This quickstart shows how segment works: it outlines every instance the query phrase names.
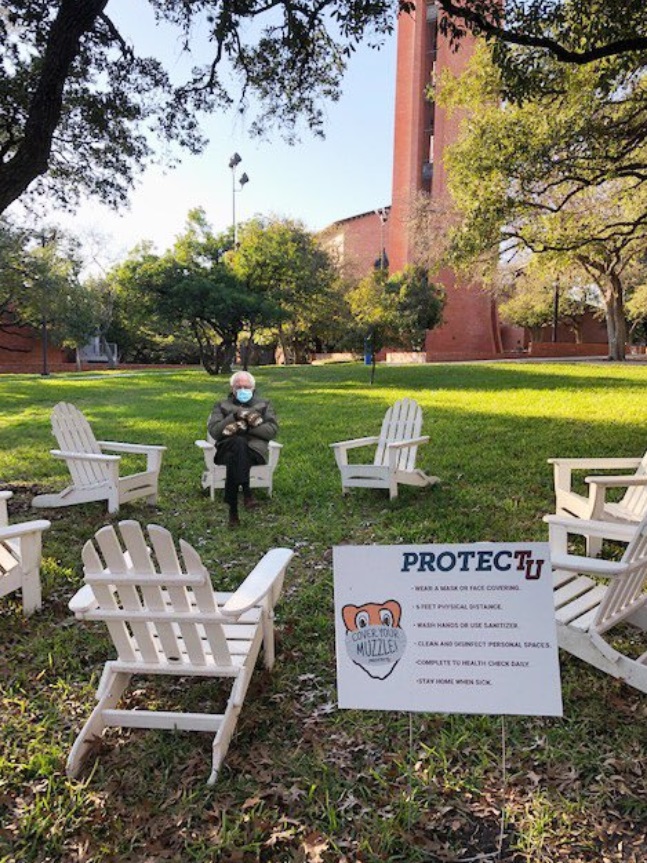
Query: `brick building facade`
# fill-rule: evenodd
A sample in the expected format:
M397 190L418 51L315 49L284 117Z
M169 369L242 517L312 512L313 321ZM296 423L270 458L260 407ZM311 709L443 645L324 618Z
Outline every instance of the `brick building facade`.
M382 210L388 217L385 225L378 211L361 214L337 221L327 229L328 246L334 245L342 261L361 276L366 275L380 258L380 249L384 247L391 271L399 271L412 261L410 233L411 207L420 193L427 193L439 203L448 198L447 177L443 157L446 148L457 139L460 117L452 116L425 95L444 69L458 76L465 68L471 56L473 43L471 37L466 37L456 52L438 32L438 7L432 2L422 4L411 14L401 14L398 21L393 173L391 206ZM494 300L476 285L459 282L451 271L445 270L438 276L447 293L443 324L427 333L425 352L428 360L492 358L528 346L529 336L522 328L501 324ZM605 327L592 319L584 338L596 343L605 341ZM573 333L560 326L558 337L560 342L574 342ZM549 327L542 334L542 343L552 340Z
M443 156L444 148L455 140L459 123L427 98L425 93L434 72L446 68L457 74L463 70L471 54L469 42L455 53L438 34L435 3L423 5L411 15L400 15L398 25L393 172L391 206L337 221L326 230L327 246L336 250L346 270L361 277L370 271L380 260L381 249L385 249L390 271L399 271L412 261L409 228L411 206L420 192L425 192L440 200L447 194ZM477 288L457 283L452 272L444 271L439 279L447 291L443 325L427 333L425 348L428 359L489 358L513 347L523 336L521 329L501 328L492 299Z
M337 221L324 230L320 235L322 242L343 269L346 276L351 280L359 280L372 270L379 267L383 255L385 266L389 266L390 232L389 218L390 208L389 206L359 214Z
M447 180L443 159L444 150L457 138L460 119L455 116L449 117L446 111L426 96L427 87L434 87L440 71L447 70L458 76L464 69L471 55L471 41L466 38L458 51L454 51L438 31L438 12L435 3L420 4L413 14L400 16L398 24L393 181L393 195L391 215L391 262L394 269L399 270L411 260L409 223L412 204L419 193L424 192L439 202L448 197ZM476 287L458 282L450 271L444 271L438 276L447 293L443 324L427 334L425 349L429 358L487 358L502 353L504 345L495 305L491 297ZM511 348L522 335L520 331L512 334Z
M5 322L3 327L0 331L0 373L40 373L46 368L50 371L60 371L70 367L69 358L66 351L48 341L46 355L44 355L42 337L40 332L27 326L13 326Z

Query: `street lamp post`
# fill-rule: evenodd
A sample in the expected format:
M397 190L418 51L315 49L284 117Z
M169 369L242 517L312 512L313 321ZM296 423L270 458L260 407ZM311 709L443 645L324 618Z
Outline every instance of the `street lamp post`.
M376 215L380 218L380 241L381 245L380 256L380 270L384 270L386 262L385 237L385 228L388 218L388 214L385 207L375 210Z
M47 291L40 278L40 282L41 298L40 296L41 308L41 335L42 367L41 376L49 376L48 353L49 348L48 343L48 325L47 302ZM56 230L50 232L49 238L43 230L40 236L41 246L44 250L49 243L55 242L56 238Z
M239 154L236 151L229 160L229 167L232 171L232 219L234 234L234 248L238 247L238 239L236 215L236 193L240 190L236 188L236 169L242 160ZM249 176L244 172L240 177L239 182L241 190L247 182L249 182Z
M387 266L387 261L385 245L385 228L388 218L388 213L385 207L373 210L380 220L380 245L379 268L376 261L376 267L383 276ZM365 338L364 347L364 361L366 365L371 365L371 385L374 381L376 361L375 357L376 349L376 331L374 326Z

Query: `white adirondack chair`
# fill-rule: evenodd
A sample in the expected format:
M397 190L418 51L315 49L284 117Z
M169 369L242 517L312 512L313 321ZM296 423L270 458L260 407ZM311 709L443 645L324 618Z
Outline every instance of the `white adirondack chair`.
M196 440L195 445L202 450L205 463L205 468L202 474L201 481L202 488L209 490L211 500L214 500L216 489L224 489L226 473L226 466L214 464L214 458L216 449L214 439L207 433L207 440ZM268 464L253 466L250 471L250 488L263 488L267 490L268 496L272 497L273 489L273 476L277 466L282 445L275 441L269 441Z
M422 420L422 410L415 400L406 398L394 403L386 412L379 436L368 437L343 441L331 444L341 475L342 491L344 495L351 487L388 488L390 499L397 497L399 484L424 487L440 482L438 477L428 475L415 467L418 445L429 441L429 436L421 436ZM376 446L373 464L348 464L348 450L369 445Z
M215 733L212 750L212 768L208 784L212 785L224 760L260 649L263 643L265 664L270 670L274 661L273 610L281 591L284 574L293 552L279 547L268 551L234 593L214 593L210 578L196 551L184 541L180 542L182 564L178 558L170 532L156 525L147 526L152 553L138 521L120 521L121 542L113 526L104 527L83 548L85 583L68 605L80 619L105 621L119 658L106 662L97 692L98 703L76 740L67 761L67 772L75 777L94 740L107 726L205 731ZM115 709L133 674L192 676L231 679L230 695L223 713L194 713Z
M638 524L647 512L647 451L642 458L555 458L547 460L554 466L554 479L557 514L565 514L584 519ZM572 487L572 475L574 470L602 470L606 471L635 470L633 474L585 476L585 481L589 487L588 495L578 494ZM587 553L592 556L600 553L601 541L598 537L592 536L587 539ZM621 500L615 502L606 500L607 489L627 489Z
M59 493L39 495L32 500L32 506L39 508L48 507L60 507L100 500L107 500L109 513L117 513L120 505L137 498L146 497L148 503L154 505L157 500L159 474L165 446L141 445L109 441L97 441L85 416L74 405L62 402L54 407L52 413L52 430L60 448L49 451L55 458L65 460L71 475L72 483ZM121 455L106 455L104 451L146 456L146 471L120 477L119 472Z
M559 646L588 663L642 691L647 693L647 651L635 657L628 656L611 643L615 627L625 623L647 633L647 514L638 526L549 515L543 519L549 524L549 538L554 587L554 599ZM605 538L629 543L620 562L569 554L567 548L568 534L591 536L601 541Z
M28 615L41 608L42 602L41 595L40 568L43 532L52 526L48 520L37 520L9 525L7 503L14 493L10 491L0 491L0 597L21 589L24 615Z

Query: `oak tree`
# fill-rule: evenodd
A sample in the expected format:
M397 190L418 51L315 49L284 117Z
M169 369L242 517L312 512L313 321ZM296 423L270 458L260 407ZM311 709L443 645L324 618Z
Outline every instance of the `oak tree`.
M388 347L419 351L423 349L427 330L432 329L441 323L445 297L443 288L431 282L423 267L408 266L402 271L391 274L385 269L376 269L349 292L348 297L351 312L360 330L365 336L372 367L371 384L374 378L376 355L382 348Z
M563 65L582 65L610 58L620 59L636 69L647 63L647 17L643 0L550 0L437 0L437 4L444 13L440 19L440 29L456 47L468 32L491 42L495 62L500 69L508 97L522 99L530 93L548 89L555 71L550 64L552 60Z
M624 94L601 98L599 83L605 69L597 64L568 68L567 86L561 95L531 99L522 104L500 103L496 72L483 49L477 52L470 70L459 80L444 78L441 99L447 107L467 110L460 139L445 153L451 195L461 221L451 229L450 259L456 267L472 269L480 262L517 259L528 254L545 256L568 267L576 262L591 282L598 285L605 305L610 356L620 360L624 355L626 337L624 276L632 262L643 253L647 236L647 185L636 171L636 155L644 159L647 146L644 141L635 142L633 153L627 153L610 142L609 149L617 157L612 168L606 171L588 131L595 123L622 124L631 107L635 92L640 100L645 87L641 78L628 82Z
M275 217L267 218L258 217L241 226L239 246L231 258L233 269L249 291L265 301L268 309L275 308L273 328L287 363L307 361L317 340L323 335L335 313L335 306L340 298L335 290L337 274L330 255L300 221Z
M124 201L135 175L153 159L157 142L171 142L198 153L205 143L196 118L201 113L222 110L237 102L241 108L252 102L262 106L252 129L259 132L273 123L289 138L294 138L300 117L319 135L324 125L321 99L337 100L347 59L361 40L368 38L378 45L394 25L398 8L412 5L398 0L378 0L369 4L355 0L192 0L131 0L136 5L152 10L158 22L175 28L194 65L183 81L175 82L162 58L143 55L116 26L110 0L3 0L0 10L0 214L33 184L56 194L62 204L70 204L81 190L114 205ZM209 54L192 58L196 32L200 32Z
M146 327L149 341L159 341L161 337L177 337L188 331L193 339L205 370L212 375L228 371L235 357L238 338L250 317L256 317L259 306L263 307L263 299L247 290L224 257L230 242L230 234L214 235L201 209L189 212L184 233L178 237L173 247L161 255L156 254L150 245L145 244L137 248L110 275L120 304L127 304L132 310L133 319Z

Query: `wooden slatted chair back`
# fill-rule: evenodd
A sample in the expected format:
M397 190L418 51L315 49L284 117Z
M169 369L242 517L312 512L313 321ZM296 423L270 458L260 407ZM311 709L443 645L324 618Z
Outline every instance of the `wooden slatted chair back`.
M86 617L105 620L121 662L193 668L208 665L231 666L231 658L221 621L215 620L220 614L208 573L196 551L187 542L180 541L182 563L178 557L171 534L160 526L148 525L148 535L152 548L148 547L139 523L135 521L122 521L119 525L123 547L113 526L103 527L84 547L82 556L86 581L91 587L100 608Z
M623 497L621 504L622 508L632 514L639 521L647 511L647 485L641 486L629 487ZM635 475L641 477L647 475L647 453L645 453L637 470Z
M634 613L647 602L647 594L645 590L647 583L647 513L638 527L634 536L623 555L622 562L628 565L628 571L614 577L608 587L598 609L592 624L592 629L601 633L606 631L629 615Z
M389 464L388 457L387 444L413 438L420 437L422 426L422 411L418 403L414 399L405 398L396 402L387 410L382 425L374 460L374 465L385 466ZM395 469L405 471L414 471L416 466L417 446L402 448L398 455Z
M89 423L83 413L72 404L60 402L53 408L51 417L52 431L58 443L59 449L65 452L88 454L101 454L101 449ZM95 486L107 481L109 475L106 466L96 462L68 459L67 463L75 487Z

